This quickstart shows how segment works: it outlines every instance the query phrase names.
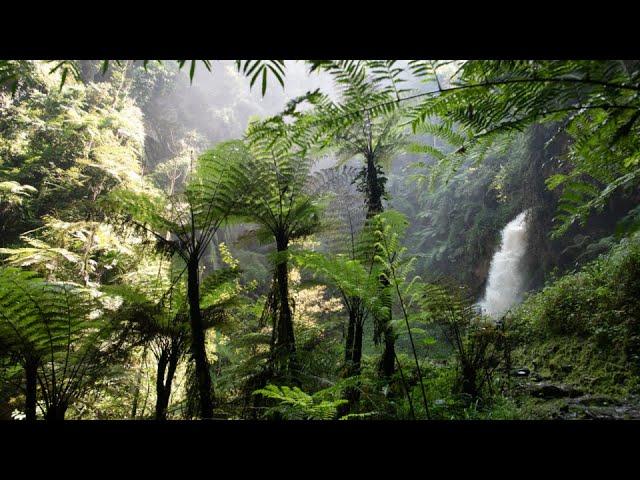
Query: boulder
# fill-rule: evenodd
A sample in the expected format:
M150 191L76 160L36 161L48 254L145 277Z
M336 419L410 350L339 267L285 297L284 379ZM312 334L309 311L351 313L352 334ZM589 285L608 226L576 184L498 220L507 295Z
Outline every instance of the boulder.
M614 406L621 405L621 402L612 397L604 395L594 394L588 394L577 398L573 398L570 402L571 404L588 406L591 407L597 407Z
M547 399L566 398L564 397L574 398L582 395L581 391L571 386L553 384L545 382L542 382L529 385L528 391L531 396Z

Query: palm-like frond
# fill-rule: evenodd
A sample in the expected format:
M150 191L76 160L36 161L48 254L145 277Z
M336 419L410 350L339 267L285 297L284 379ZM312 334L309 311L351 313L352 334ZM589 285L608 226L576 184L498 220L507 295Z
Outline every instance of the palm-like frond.
M0 331L3 341L18 358L25 362L35 360L38 365L38 378L46 408L61 402L65 403L79 395L103 373L110 355L120 348L122 339L113 338L114 325L104 317L104 308L90 290L71 283L47 281L28 271L8 267L0 269Z

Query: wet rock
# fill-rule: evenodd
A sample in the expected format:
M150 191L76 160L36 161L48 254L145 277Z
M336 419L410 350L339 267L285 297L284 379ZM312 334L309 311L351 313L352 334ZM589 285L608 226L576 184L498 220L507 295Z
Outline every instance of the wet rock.
M583 396L571 399L569 403L576 405L580 405L592 407L614 406L622 404L619 401L611 397L604 395L595 395L588 394Z
M640 409L627 405L626 406L616 407L588 407L584 409L584 418L596 420L621 420L640 419Z
M567 419L604 420L623 420L640 419L640 405L637 399L632 397L620 400L604 395L589 395L589 394L567 401L568 408L563 407L559 409L556 418Z
M550 399L563 398L567 397L572 398L582 396L582 391L570 386L553 384L545 382L541 382L539 383L531 384L528 389L530 395L539 398Z
M601 412L593 411L587 408L585 408L583 412L584 414L584 418L596 420L608 420L616 418L614 417L608 412Z

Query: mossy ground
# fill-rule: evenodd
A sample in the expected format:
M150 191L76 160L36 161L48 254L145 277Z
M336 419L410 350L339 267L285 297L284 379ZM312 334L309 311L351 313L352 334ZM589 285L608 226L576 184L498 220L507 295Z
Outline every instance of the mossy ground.
M507 394L517 406L521 418L570 418L578 402L567 397L548 399L531 397L529 387L532 383L541 382L564 386L574 391L586 402L596 403L600 406L630 404L640 392L640 382L638 358L638 313L640 309L638 290L640 283L640 237L637 235L620 243L610 252L575 273L568 274L550 283L540 292L531 296L504 320L512 344L511 358L512 368L529 368L531 375L511 379L512 384Z

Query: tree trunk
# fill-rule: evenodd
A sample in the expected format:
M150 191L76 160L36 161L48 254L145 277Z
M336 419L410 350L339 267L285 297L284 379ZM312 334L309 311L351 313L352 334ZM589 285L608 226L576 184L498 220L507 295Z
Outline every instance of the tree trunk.
M384 332L384 349L379 366L379 371L383 377L390 378L395 372L395 338L391 326L387 325Z
M177 345L173 341L170 351L163 351L158 363L158 371L156 381L156 391L157 397L155 415L156 420L166 420L167 416L169 403L172 387L172 383L180 356Z
M171 391L172 384L181 354L179 348L175 342L172 345L172 349L169 357L169 361L166 381L165 386Z
M395 336L392 325L391 326L392 314L390 310L388 316L388 317L384 319L383 331L384 339L384 350L381 358L380 367L380 371L384 377L389 378L395 373L395 359L396 355L395 350ZM390 285L387 276L383 275L379 278L383 288L386 288Z
M287 260L279 257L276 266L276 276L278 296L277 300L279 304L277 323L275 326L276 334L274 344L275 355L277 362L285 365L285 370L288 370L292 362L294 362L295 350L295 339L294 335L292 314L289 302L288 279L288 264ZM288 250L288 241L285 239L277 239L277 249L279 256Z
M384 194L384 185L378 175L378 170L373 155L368 155L366 159L367 163L366 181L367 183L367 218L371 218L376 215L383 212L382 198ZM380 374L386 378L390 378L395 372L395 336L392 328L390 324L392 318L384 319L383 331L384 335L384 350L380 360L379 369ZM384 287L388 286L388 282L385 277L381 277L381 282Z
M349 318L348 333L346 341L345 354L345 367L346 377L357 375L360 373L361 365L363 328L361 314L358 304L359 300L352 299L352 304L354 307L349 313Z
M46 421L63 421L68 407L67 403L63 401L49 406L46 412L45 417Z
M355 314L354 310L349 311L349 315L347 333L345 344L345 371L347 378L351 370L351 366L353 359L354 343L355 327L356 321Z
M197 258L192 258L188 263L188 296L190 316L191 338L191 350L193 359L195 363L195 370L198 387L200 407L200 417L206 419L212 418L213 414L212 399L212 389L211 380L205 347L205 335L199 301L199 280L198 263Z
M363 333L363 320L360 316L360 310L358 304L359 300L352 299L351 303L353 307L349 314L349 330L347 340L345 358L345 377L347 378L361 374L362 343ZM341 406L338 410L339 417L343 416L352 411L359 400L360 396L360 390L356 387L347 387L344 392L345 399L349 402Z
M25 409L26 421L35 421L36 419L37 371L38 360L28 359L25 365L26 387Z
M158 359L156 381L156 397L155 420L166 420L166 411L168 404L168 397L165 386L165 378L168 360L168 352L164 349Z
M367 156L366 170L366 182L367 204L367 218L370 218L383 211L382 198L384 194L384 186L382 185L378 176L378 170L372 155Z
M462 393L468 395L471 400L475 400L478 396L477 380L476 379L477 374L476 370L472 367L467 365L463 365L462 370Z
M362 345L363 335L363 329L362 320L358 319L355 326L355 333L354 340L352 361L353 365L353 375L359 375L361 372Z

